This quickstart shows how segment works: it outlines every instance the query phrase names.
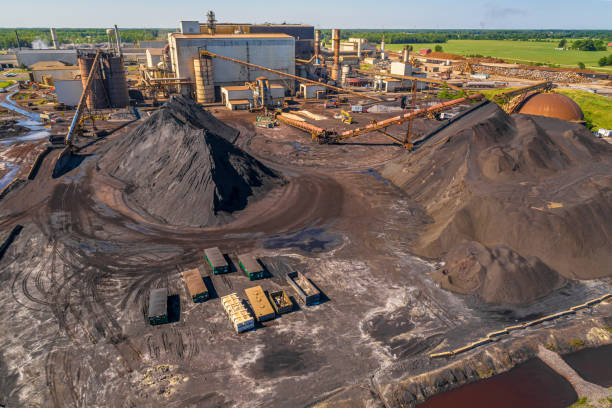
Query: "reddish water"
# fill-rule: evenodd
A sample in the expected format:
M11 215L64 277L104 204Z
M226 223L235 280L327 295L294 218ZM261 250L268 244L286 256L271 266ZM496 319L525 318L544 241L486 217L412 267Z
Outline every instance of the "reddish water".
M564 356L563 359L583 377L587 381L606 387L612 387L612 345L609 345L601 347L581 350L577 352Z
M466 385L454 390L434 396L418 407L421 408L477 408L481 407L508 408L557 408L564 408L569 406L577 400L577 396L570 384L546 365L538 359L533 359L516 367L510 371L478 382Z

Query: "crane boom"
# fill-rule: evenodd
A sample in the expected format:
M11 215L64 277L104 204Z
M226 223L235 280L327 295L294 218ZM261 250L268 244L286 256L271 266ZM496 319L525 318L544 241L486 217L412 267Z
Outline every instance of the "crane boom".
M553 85L551 81L544 81L538 83L512 90L508 90L499 94L495 96L496 101L505 102L518 95L532 91L543 89L551 89Z
M80 98L75 114L73 118L67 134L65 138L65 145L72 145L72 136L82 114L86 99L89 91L93 82L93 78L98 65L98 63L101 53L99 50L96 54L88 76L87 81Z
M201 49L200 55L224 60L240 64L286 77L291 78L300 82L309 83L325 87L339 92L346 93L356 96L373 100L381 103L383 99L377 97L371 96L334 86L301 77L251 63L241 60L216 54Z

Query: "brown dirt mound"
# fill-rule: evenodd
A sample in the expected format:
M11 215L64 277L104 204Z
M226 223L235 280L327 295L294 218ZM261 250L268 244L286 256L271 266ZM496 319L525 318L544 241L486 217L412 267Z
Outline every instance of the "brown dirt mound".
M278 174L232 144L239 132L217 119L197 105L181 97L174 97L127 136L116 140L103 155L99 165L111 175L127 184L126 197L129 202L161 222L177 226L205 227L218 225L230 221L232 213L244 209L250 201L256 199L267 191L283 182Z
M595 138L583 126L555 119L524 115L509 116L494 104L487 104L447 128L427 141L415 152L387 165L382 174L407 192L425 208L433 220L413 249L420 255L448 260L448 255L459 243L475 241L493 250L502 244L526 260L536 257L551 269L570 279L587 279L612 276L612 196L612 146ZM521 261L504 273L496 273L489 278L497 281L493 287L516 284L511 280L532 276L530 261ZM527 292L519 290L506 293L487 292L483 297L494 303L522 303L544 294L538 291ZM542 273L542 277L551 281L544 286L547 293L557 287L558 280L548 273ZM459 286L450 289L463 291ZM461 281L454 271L456 281Z
M564 285L566 280L536 257L524 258L511 249L505 246L497 246L491 249L473 241L462 243L452 248L445 258L446 262L444 268L437 271L433 274L433 278L445 289L467 294L476 294L483 300L490 303L498 303L509 304L531 302Z

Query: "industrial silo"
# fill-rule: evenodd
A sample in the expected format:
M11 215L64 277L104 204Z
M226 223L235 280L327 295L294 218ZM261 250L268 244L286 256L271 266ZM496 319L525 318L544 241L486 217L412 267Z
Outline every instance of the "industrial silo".
M104 61L106 77L106 83L108 88L108 92L110 100L110 106L113 108L123 108L129 105L129 96L125 68L124 61L122 56L113 56L109 55Z
M86 102L89 109L102 109L108 107L108 99L105 88L99 65L94 72L94 77L93 82L91 85L91 90L88 94ZM79 55L78 59L81 76L83 87L85 89L88 78L90 72L95 58L94 54L85 54Z

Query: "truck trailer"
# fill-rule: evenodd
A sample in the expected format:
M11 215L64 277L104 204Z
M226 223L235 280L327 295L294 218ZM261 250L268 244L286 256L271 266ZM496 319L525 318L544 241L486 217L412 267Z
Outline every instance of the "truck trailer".
M273 319L275 318L275 312L267 298L261 286L257 286L249 288L244 289L256 319L261 322Z
M209 293L207 288L198 269L192 269L183 272L183 277L187 287L189 293L194 303L198 303L203 302L209 298Z
M240 267L245 273L250 280L261 279L264 277L264 269L254 256L249 254L245 254L238 257Z
M282 290L269 293L270 300L273 308L278 315L291 312L293 309L293 305L288 295Z
M148 312L149 323L152 325L156 325L168 323L168 310L167 306L168 292L167 288L159 288L151 290L149 298L149 314Z
M213 248L209 248L205 250L205 257L207 261L211 267L214 274L225 273L229 272L229 266L223 255L217 246Z
M222 297L221 302L237 334L254 328L254 320L253 318L244 306L242 300L237 297L236 293L232 293L232 294Z
M305 277L302 273L298 272L291 272L286 275L286 280L293 288L297 293L299 297L303 300L306 305L311 305L316 303L320 301L320 291L316 289L316 288L309 279Z

